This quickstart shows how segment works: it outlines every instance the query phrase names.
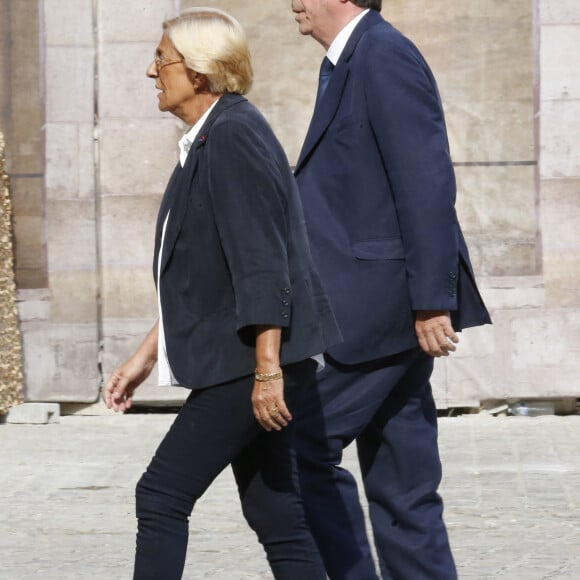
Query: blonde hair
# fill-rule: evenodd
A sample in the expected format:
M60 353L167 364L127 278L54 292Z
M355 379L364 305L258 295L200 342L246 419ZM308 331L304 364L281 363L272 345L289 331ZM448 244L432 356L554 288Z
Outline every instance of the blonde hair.
M230 92L246 94L252 86L253 72L246 35L238 21L228 14L218 9L203 7L188 10L175 18L164 22L163 29L178 52L183 56L186 67L194 71L207 76L210 91L216 94Z

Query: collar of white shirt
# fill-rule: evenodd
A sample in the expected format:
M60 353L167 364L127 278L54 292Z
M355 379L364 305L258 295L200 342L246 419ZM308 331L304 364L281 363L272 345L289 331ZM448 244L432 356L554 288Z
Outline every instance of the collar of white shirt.
M180 151L179 160L182 167L184 166L190 149L203 125L211 112L219 100L219 97L208 109L202 116L187 132L178 142Z
M366 9L358 15L345 26L334 39L329 48L327 54L328 59L329 59L335 67L349 39L357 25L368 12L371 9Z

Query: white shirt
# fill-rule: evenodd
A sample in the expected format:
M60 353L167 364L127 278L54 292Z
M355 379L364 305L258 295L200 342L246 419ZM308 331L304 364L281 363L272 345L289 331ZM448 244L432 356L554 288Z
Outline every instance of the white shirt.
M164 221L158 258L158 270L157 274L158 284L158 298L157 302L158 306L159 323L158 330L158 382L159 386L175 386L179 384L172 373L167 354L163 318L161 306L161 286L160 281L163 250L165 234L170 214L169 210ZM180 139L179 144L180 153L179 160L182 167L184 166L189 152L198 134L209 115L219 100L218 98L209 108L204 114L184 136Z
M329 48L327 54L328 59L329 59L335 67L349 39L357 25L368 12L371 9L366 9L358 15L345 26L334 39Z

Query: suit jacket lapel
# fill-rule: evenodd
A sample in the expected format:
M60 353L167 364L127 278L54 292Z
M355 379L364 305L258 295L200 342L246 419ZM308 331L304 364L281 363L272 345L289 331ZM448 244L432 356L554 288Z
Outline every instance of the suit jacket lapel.
M161 273L166 268L174 248L185 218L191 185L197 170L202 150L210 136L211 127L219 116L228 108L246 100L242 95L231 93L226 93L220 99L201 128L190 150L184 168L177 167L168 185L166 193L160 209L157 225L157 235L156 252L154 261L156 265L160 244L162 227L169 210L171 214L166 230L162 256ZM157 268L155 264L155 276L157 276Z
M366 31L375 24L383 20L379 13L371 9L368 14L361 20L351 35L337 63L323 97L315 111L301 152L295 170L296 175L300 170L312 151L316 146L333 119L339 106L349 73L350 67L349 63L358 43Z

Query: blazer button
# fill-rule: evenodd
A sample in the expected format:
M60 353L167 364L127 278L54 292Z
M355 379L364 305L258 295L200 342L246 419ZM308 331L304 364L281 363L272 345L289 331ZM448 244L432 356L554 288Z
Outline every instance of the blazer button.
M283 301L282 299L282 304L285 306L289 306L289 301L285 299Z
M288 293L289 295L291 291L290 288L285 288L284 287L283 292L288 295Z
M284 312L282 312L282 316L283 318L288 319L289 316L288 313Z

